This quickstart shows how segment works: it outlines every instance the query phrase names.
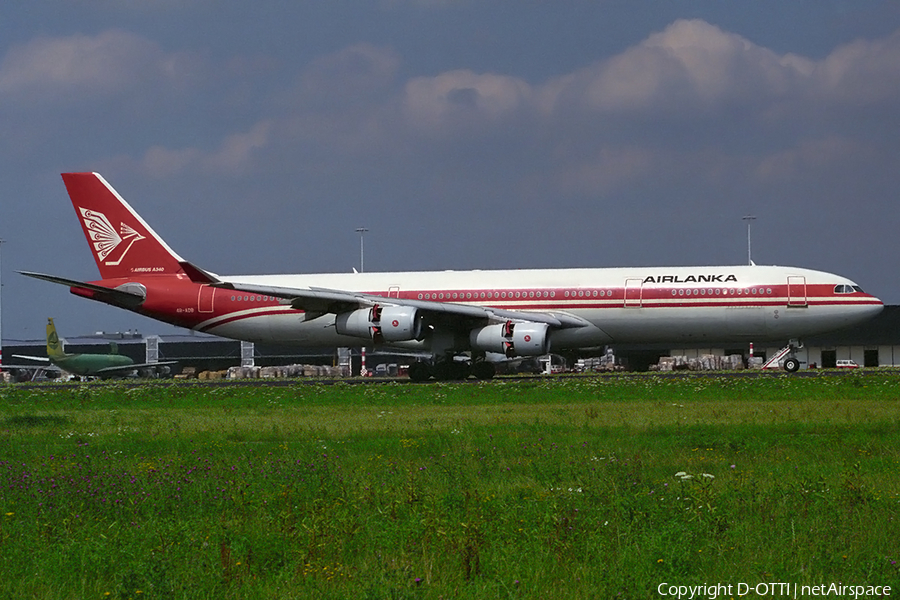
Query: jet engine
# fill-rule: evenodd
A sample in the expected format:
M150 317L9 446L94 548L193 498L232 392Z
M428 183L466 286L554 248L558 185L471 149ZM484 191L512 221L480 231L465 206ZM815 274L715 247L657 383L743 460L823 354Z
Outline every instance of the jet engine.
M550 343L548 332L548 325L539 323L506 321L506 323L488 326L472 330L469 337L471 346L475 349L486 352L502 353L509 358L517 356L536 356L548 354Z
M391 306L383 307L377 304L370 308L356 310L336 315L335 328L339 334L371 339L375 343L417 340L422 339L423 327L423 319L414 308L402 306Z

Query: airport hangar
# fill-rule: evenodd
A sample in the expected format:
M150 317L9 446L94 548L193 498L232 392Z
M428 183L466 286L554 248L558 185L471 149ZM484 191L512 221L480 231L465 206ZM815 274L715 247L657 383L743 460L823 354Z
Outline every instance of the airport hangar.
M115 342L119 353L127 355L137 362L152 362L156 360L177 360L172 373L188 368L196 372L225 370L231 367L255 365L259 367L293 365L345 366L352 374L358 374L361 364L359 350L350 353L326 348L307 348L285 345L253 344L197 333L145 337L138 332L110 333L99 332L92 335L64 338L66 352L108 353L111 342ZM900 366L900 305L887 305L877 317L855 327L803 339L804 346L797 354L803 367L833 368L837 360L851 359L861 366L870 367ZM613 347L617 361L634 370L646 370L664 356L684 356L688 358L698 358L704 355L749 355L749 347L731 344L704 343L690 346L652 345ZM46 356L45 339L37 340L6 340L3 345L4 363L18 362L9 358L14 354ZM371 372L375 372L379 365L409 363L415 358L369 348L366 367ZM778 344L769 343L754 345L754 356L765 358L774 355L780 348ZM604 348L592 353L581 353L587 356L604 354Z

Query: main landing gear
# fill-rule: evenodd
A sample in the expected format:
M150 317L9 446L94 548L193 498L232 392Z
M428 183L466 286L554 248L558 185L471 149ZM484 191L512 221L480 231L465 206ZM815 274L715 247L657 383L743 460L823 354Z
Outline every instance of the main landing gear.
M493 378L495 374L495 368L493 364L484 360L468 361L455 361L452 357L435 361L433 365L423 361L418 361L410 365L408 372L410 380L416 382L426 381L432 377L439 381L464 380L472 376L480 380L487 380Z

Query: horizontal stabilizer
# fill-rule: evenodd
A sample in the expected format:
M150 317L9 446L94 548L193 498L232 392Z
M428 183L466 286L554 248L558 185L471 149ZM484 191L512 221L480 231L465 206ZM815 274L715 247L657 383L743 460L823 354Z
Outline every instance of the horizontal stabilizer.
M115 288L110 288L98 285L65 278L45 274L23 271L19 271L20 274L30 277L42 280L67 286L71 288L78 288L92 291L104 295L108 301L117 304L127 306L136 306L142 303L146 297L137 290L130 290Z

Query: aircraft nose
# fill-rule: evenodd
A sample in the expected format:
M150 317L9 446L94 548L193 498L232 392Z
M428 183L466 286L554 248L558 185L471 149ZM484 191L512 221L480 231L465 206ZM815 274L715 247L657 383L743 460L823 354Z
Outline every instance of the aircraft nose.
M869 310L866 312L869 316L873 317L882 312L884 308L884 303L879 299L873 296L872 299L874 303L869 306Z

